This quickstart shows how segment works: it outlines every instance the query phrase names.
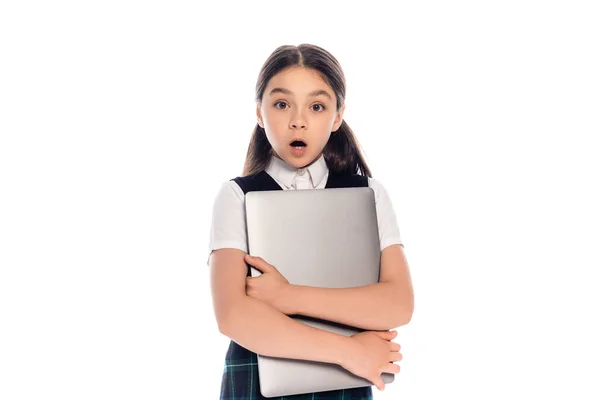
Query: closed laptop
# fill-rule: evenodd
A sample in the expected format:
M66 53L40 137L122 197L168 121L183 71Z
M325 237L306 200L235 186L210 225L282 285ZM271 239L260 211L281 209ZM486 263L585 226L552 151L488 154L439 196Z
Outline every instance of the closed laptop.
M257 191L247 193L245 206L247 225L248 248L251 255L261 257L276 267L291 284L331 288L354 287L377 283L379 279L380 257L380 246L374 192L370 187L328 189ZM311 361L277 358L258 355L258 366L261 394L266 397L272 397L359 387L372 385L369 381L353 374L338 365ZM292 316L298 321L317 328L348 336L363 331L357 328L301 316ZM381 375L385 383L392 383L395 375L386 373ZM261 273L252 268L252 276L257 276Z

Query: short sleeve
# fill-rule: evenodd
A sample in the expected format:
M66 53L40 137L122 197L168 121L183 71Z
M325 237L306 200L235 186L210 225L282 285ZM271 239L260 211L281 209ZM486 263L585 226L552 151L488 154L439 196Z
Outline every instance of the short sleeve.
M391 200L387 191L383 185L378 181L372 178L369 178L369 186L373 189L376 203L376 210L378 222L380 244L381 252L387 247L394 244L404 245L401 238L396 215Z
M225 248L235 248L247 252L247 246L245 214L244 207L245 197L243 192L235 181L228 181L223 184L216 196L213 205L211 226L209 244L209 254L214 250Z

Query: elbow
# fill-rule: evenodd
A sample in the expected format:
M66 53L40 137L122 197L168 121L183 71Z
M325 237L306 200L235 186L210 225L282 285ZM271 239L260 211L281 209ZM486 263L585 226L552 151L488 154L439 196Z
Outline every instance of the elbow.
M230 338L232 338L233 333L237 324L236 323L236 319L235 307L232 303L230 306L225 309L220 310L220 312L215 313L216 317L217 326L220 333Z
M399 325L397 326L403 326L408 324L412 319L413 312L412 308L409 310L405 310L401 315L398 321Z
M220 333L232 339L233 332L236 332L237 327L240 326L240 315L244 315L246 308L245 306L247 297L244 295L242 296L232 295L222 301L214 303L213 308L217 326Z
M397 328L406 325L411 321L412 317L412 312L399 311L391 315L389 319L387 324L388 330Z
M397 328L406 325L411 321L412 317L412 312L404 311L400 312L398 312L390 322L390 324L393 328Z
M403 326L408 324L412 319L414 308L414 304L412 300L408 301L403 301L395 307L390 319L390 325L395 328Z
M231 324L229 320L223 316L217 318L217 325L220 333L226 336L230 337L231 328L230 330L230 328Z

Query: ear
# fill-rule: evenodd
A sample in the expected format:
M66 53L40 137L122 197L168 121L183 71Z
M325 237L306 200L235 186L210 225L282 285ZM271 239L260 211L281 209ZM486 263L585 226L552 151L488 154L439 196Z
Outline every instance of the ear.
M345 109L345 105L343 105L340 110L340 111L337 112L336 117L334 121L334 123L332 127L332 132L336 132L340 127L343 122L343 116Z
M264 125L260 108L260 105L257 104L256 111L257 121L260 127L264 129Z

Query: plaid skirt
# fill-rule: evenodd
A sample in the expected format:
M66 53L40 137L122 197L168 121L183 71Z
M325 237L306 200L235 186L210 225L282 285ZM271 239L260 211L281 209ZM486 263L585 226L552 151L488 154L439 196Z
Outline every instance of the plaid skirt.
M269 400L260 394L259 385L257 355L234 342L232 340L226 355L225 365L221 385L220 400ZM364 387L323 392L271 398L271 400L373 400L372 390L369 385L368 387Z

